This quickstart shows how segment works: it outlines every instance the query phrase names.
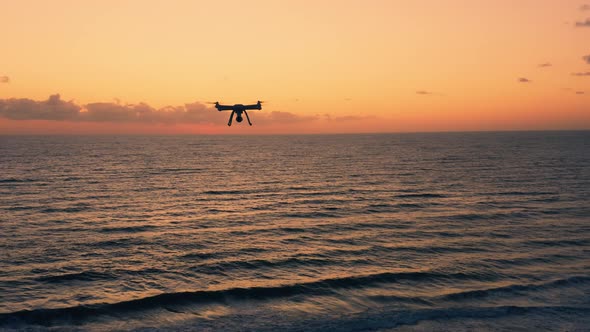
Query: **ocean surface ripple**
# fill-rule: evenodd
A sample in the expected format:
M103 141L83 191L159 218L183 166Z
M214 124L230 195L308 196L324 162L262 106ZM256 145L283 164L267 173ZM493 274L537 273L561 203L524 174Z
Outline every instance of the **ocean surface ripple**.
M246 136L0 136L0 329L83 330L317 331L502 330L532 329L588 331L590 317L590 132L505 132L501 133L377 134L367 135Z

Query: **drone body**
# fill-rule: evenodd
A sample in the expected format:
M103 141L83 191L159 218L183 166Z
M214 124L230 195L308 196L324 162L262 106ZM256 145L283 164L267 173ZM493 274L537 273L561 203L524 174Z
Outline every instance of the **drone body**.
M262 110L262 103L263 102L259 101L255 104L246 105L240 104L236 104L232 106L230 105L220 105L219 102L215 102L215 108L219 111L232 111L228 122L228 126L231 126L233 119L235 113L236 117L236 121L239 123L243 121L242 113L244 113L247 119L250 126L252 125L247 110Z

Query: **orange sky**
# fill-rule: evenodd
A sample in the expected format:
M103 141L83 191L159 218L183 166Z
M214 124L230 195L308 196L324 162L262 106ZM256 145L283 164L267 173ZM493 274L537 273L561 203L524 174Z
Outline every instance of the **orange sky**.
M590 129L590 61L582 58L590 54L590 10L582 10L590 1L548 0L425 0L421 1L371 0L278 1L274 0L230 1L125 1L28 0L3 2L0 14L0 133L298 133L561 129ZM87 104L106 103L115 110L122 105L145 103L158 110L171 105L183 111L196 102L252 103L259 99L269 101L259 113L251 112L253 127L237 124L228 129L225 117L208 116L186 122L142 123L133 120L83 121L54 116L55 108L46 102L53 94L60 94L60 102L85 110ZM15 99L29 99L36 102L25 107ZM198 108L200 112L217 112L213 109Z

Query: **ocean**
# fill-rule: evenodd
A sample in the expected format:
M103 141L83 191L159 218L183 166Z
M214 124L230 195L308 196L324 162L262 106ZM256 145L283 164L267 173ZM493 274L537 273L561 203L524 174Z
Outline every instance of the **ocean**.
M0 136L0 330L133 331L431 331L590 331L590 131L268 136Z

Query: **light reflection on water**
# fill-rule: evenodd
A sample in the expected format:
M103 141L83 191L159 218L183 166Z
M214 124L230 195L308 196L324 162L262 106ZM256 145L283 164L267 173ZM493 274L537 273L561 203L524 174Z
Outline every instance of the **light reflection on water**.
M280 328L287 329L307 320L347 326L341 315L378 315L379 329L402 326L407 313L423 318L409 324L452 316L448 308L479 308L484 313L458 310L460 317L512 316L502 314L505 306L518 306L542 316L530 306L551 307L554 315L587 315L590 306L584 294L590 290L588 272L590 196L590 134L586 132L514 133L227 137L4 137L0 138L0 195L2 202L0 209L0 327L27 324L58 325L73 318L88 328L155 326L175 329L188 320L193 327L217 329L245 327L256 330L278 324L275 315L282 318ZM114 313L136 323L125 324L109 316ZM235 317L254 317L240 326ZM368 329L357 316L355 324Z

